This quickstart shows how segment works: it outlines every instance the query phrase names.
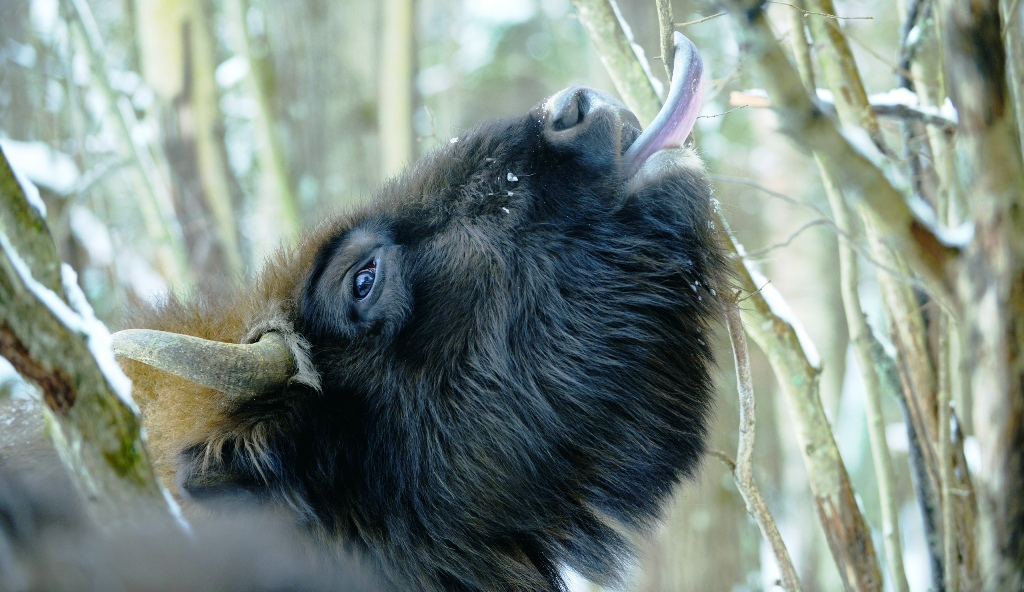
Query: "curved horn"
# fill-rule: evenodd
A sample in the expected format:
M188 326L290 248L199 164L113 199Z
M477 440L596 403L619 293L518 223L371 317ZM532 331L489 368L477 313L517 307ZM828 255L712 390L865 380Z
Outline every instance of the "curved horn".
M128 329L112 334L115 356L135 360L198 384L239 398L253 398L284 387L297 370L295 360L283 336L276 332L269 332L263 335L258 342L250 344L238 344L213 341L187 335L147 329Z

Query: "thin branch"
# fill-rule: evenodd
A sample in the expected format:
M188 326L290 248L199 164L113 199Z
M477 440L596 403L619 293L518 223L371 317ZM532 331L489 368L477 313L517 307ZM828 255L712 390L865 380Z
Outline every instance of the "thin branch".
M945 311L952 312L953 308L948 300L943 299L941 294L935 293L930 286L914 276L903 272L880 260L872 250L866 248L858 242L857 238L846 233L832 222L828 214L813 204L775 191L753 180L736 177L710 174L713 181L744 185L758 190L773 198L805 208L817 214L821 219L828 220L827 227L852 248L863 258L879 270L883 271L894 279L906 285L914 287L933 298ZM745 259L758 251L743 254Z
M675 23L674 26L676 28L683 28L701 23L726 15L726 12L719 12L719 13L698 19L696 20L679 23Z
M739 309L734 302L726 306L726 320L733 348L734 359L736 367L740 407L740 424L737 460L733 474L738 488L746 504L747 511L757 523L762 535L768 542L774 554L781 573L784 587L790 591L798 591L802 589L790 556L776 524L767 507L754 480L752 459L756 432L755 413L755 403L747 345Z
M1005 11L1003 11L1004 22L1002 24L1002 35L1004 44L1006 44L1010 36L1010 33L1013 29L1014 22L1019 16L1018 10L1021 0L1012 0L1012 2Z
M898 63L893 62L890 58L880 53L869 43L863 41L856 36L844 31L844 36L855 43L868 54L895 72L903 74L910 77L916 81L918 80L912 76L912 72L902 70Z
M951 428L951 371L950 328L951 320L945 313L941 313L938 324L938 379L936 400L938 407L938 440L936 448L939 464L940 489L942 505L942 542L944 571L943 580L945 592L959 592L959 561L957 557L957 525L955 517L956 504L952 498L953 482L953 458Z
M869 104L872 110L876 115L909 121L916 121L932 126L938 127L950 133L955 131L957 124L956 120L933 109L889 101L890 93L884 93L869 96ZM772 107L772 101L762 89L750 89L742 91L731 91L729 105L739 107L768 108ZM836 116L835 105L829 93L818 90L816 98L824 113L830 116Z
M659 23L661 59L670 80L672 76L672 68L674 61L675 47L673 39L674 27L673 28L674 21L672 11L671 0L655 0L657 9Z
M798 143L819 154L827 167L836 173L837 181L849 198L864 206L898 248L913 260L915 267L938 292L950 292L949 264L959 255L959 249L939 239L932 224L918 219L905 200L876 165L850 143L810 99L799 77L780 47L757 2L748 0L728 0L726 4L740 25L739 31L745 48L765 72L764 78L779 114L783 130Z
M886 437L880 390L880 380L872 358L872 333L862 306L859 294L859 267L856 253L848 242L840 241L838 245L840 265L840 286L849 335L863 382L869 439L875 471L882 517L883 543L894 586L901 592L909 591L903 562L899 526L898 504L894 490L895 474ZM853 222L851 213L835 180L833 171L824 166L822 161L815 152L814 159L819 170L825 192L831 207L836 225L844 234L850 234ZM803 54L797 62L810 64L810 46L807 42L793 44L795 54ZM812 90L815 84L811 77L803 75L804 83ZM826 74L835 77L838 70L825 68Z
M77 18L70 19L72 27L81 39L93 76L93 80L111 111L111 115L116 124L114 128L127 148L143 180L146 194L139 202L147 230L151 236L158 239L157 248L158 267L165 277L176 284L176 288L186 290L193 281L189 272L184 238L174 210L169 184L163 176L149 148L134 139L140 135L135 133L139 126L134 110L127 97L114 91L110 81L106 65L106 50L96 22L86 0L66 0Z
M852 17L842 17L830 12L808 10L796 5L776 0L766 0L766 3L787 6L803 13L805 17L808 16L820 16L828 19L841 20L874 20L874 16Z
M272 102L267 93L268 85L264 79L261 65L253 54L247 18L248 14L244 0L227 0L224 6L227 17L228 27L235 49L250 64L245 82L255 100L255 112L253 120L261 173L267 186L264 190L264 198L272 201L277 208L280 216L278 223L281 227L281 234L287 238L294 238L300 230L300 215L298 201L292 189L287 159L274 125Z
M745 256L746 260L751 260L756 259L771 252L788 246L800 235L805 231L814 227L823 225L831 228L835 227L834 222L826 218L818 218L811 220L804 224L794 231L783 241L775 243L771 245L747 252Z
M897 85L901 88L912 89L912 79L910 75L911 63L918 44L910 42L911 31L917 26L919 19L924 14L922 8L925 4L924 0L910 0L907 6L907 14L900 28L898 75Z
M715 118L720 117L745 108L748 106L742 105L721 113L710 115L701 115L697 117L697 119L706 118L710 119L711 118Z
M857 505L850 481L823 408L819 391L820 359L805 331L778 291L749 263L742 261L744 250L733 237L724 218L716 217L716 224L720 226L732 253L736 255L733 266L739 287L750 295L746 301L752 305L743 309L746 331L768 358L793 416L795 433L803 459L823 530L845 581L858 583L858 589L881 590L881 580L868 527Z
M736 462L724 452L719 450L709 450L708 454L720 460L726 467L730 474L734 474L736 470Z

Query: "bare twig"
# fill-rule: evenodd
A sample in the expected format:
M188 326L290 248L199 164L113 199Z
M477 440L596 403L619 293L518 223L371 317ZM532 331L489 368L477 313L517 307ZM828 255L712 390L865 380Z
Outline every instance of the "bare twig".
M672 75L672 66L674 61L675 48L673 38L674 26L674 21L672 13L672 6L670 0L655 0L658 14L660 35L660 53L665 69L670 79Z
M710 115L702 115L697 117L697 119L708 118L714 118L721 117L728 114L738 110L746 108L746 105L742 105L721 113Z
M947 580L943 574L943 564L946 570L951 568L948 561L949 557L942 554L944 546L939 543L939 519L944 520L946 506L935 507L949 498L936 496L936 483L930 481L930 476L935 474L924 464L926 457L931 457L931 442L920 438L927 433L927 426L914 428L912 422L922 423L920 419L909 417L909 408L905 401L901 401L908 422L907 433L913 453L909 458L916 477L915 492L918 497L932 569L932 585L937 590L945 589ZM898 88L912 90L915 82L910 71L919 43L911 43L910 33L924 21L932 3L921 0L910 0L906 8L906 15L900 27L899 60L896 71ZM924 196L924 170L922 166L920 151L913 149L917 127L909 120L902 120L899 128L903 139L903 158L914 194ZM893 323L894 331L905 333L915 326L919 313L908 309L913 302L904 301L882 281L880 285L888 296L886 301L890 314L899 314L895 307L901 305L906 313L900 315L902 320L912 316L911 323ZM922 369L927 367L914 359L915 347L904 351L901 363L906 367ZM901 398L928 398L928 390L897 391ZM898 338L907 343L912 339L908 335ZM913 409L920 409L922 404L915 404ZM940 455L942 446L939 442Z
M726 306L726 319L732 344L737 376L740 405L740 423L737 461L733 473L738 488L746 504L747 511L754 519L773 551L781 573L784 587L790 591L802 590L786 546L753 478L752 461L755 437L755 404L748 351L739 309L734 302Z
M830 428L819 394L820 361L812 343L794 315L777 290L750 265L737 258L733 266L740 288L750 295L746 300L751 304L743 309L746 331L768 357L793 416L795 433L806 469L822 527L842 576L853 590L881 590L882 582L878 569L870 533L857 504L850 481ZM744 254L744 250L733 238L724 219L719 217L716 221L724 230L733 253Z
M880 150L887 152L876 117L870 109L865 108L868 103L866 91L859 75L859 71L845 35L837 21L809 19L807 25L815 44L815 50L824 80L835 96L835 105L841 121L847 126L856 125L865 131ZM803 0L807 5L821 12L835 12L832 0Z
M809 221L804 224L791 233L784 241L778 242L771 245L747 252L745 256L748 260L756 259L771 252L788 246L800 235L805 231L811 228L824 225L833 228L835 223L826 218L817 218Z
M935 299L936 303L945 310L952 312L952 306L948 300L941 299L939 294L934 293L929 285L925 283L910 273L896 268L889 262L877 259L875 250L866 248L858 242L857 238L844 232L836 226L827 213L811 203L774 191L764 185L748 179L719 175L710 175L714 181L744 185L758 190L773 198L803 207L813 212L822 219L830 220L827 226L852 248L863 258L897 282L906 286L915 288ZM743 257L747 257L751 254L745 253Z
M731 474L735 473L736 467L736 462L732 458L722 451L718 450L710 450L708 454L717 458L725 465L727 469Z
M922 8L925 4L924 0L910 0L907 6L907 14L900 28L898 75L897 85L901 88L912 89L912 81L910 75L911 64L917 45L910 42L910 33L918 23L919 18L923 12Z
M863 41L856 36L844 31L844 36L848 39L856 44L866 53L895 72L910 76L916 83L918 79L912 75L912 71L908 71L902 70L899 64L877 50L871 43Z
M950 426L952 421L951 412L951 386L950 365L952 361L950 354L950 319L945 313L940 314L938 332L939 337L938 350L938 379L936 400L938 407L938 439L936 449L939 462L940 489L942 505L942 543L944 572L943 576L944 589L948 592L959 592L959 561L957 557L957 526L955 516L956 505L952 498L953 483L952 442Z
M698 19L696 20L679 23L675 23L674 26L677 28L683 28L705 22L725 15L725 12L719 12L719 13Z
M793 4L776 0L767 0L766 3L781 5L793 8L801 12L805 16L819 16L827 18L825 19L844 20L873 20L874 16L852 17L841 17L831 12L819 11L812 11Z

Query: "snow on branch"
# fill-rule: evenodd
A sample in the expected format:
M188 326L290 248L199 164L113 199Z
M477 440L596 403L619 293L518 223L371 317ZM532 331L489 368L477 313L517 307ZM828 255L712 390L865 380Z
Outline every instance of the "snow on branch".
M802 147L815 153L832 173L848 199L864 208L895 248L905 253L916 271L940 294L947 294L952 290L949 270L961 251L944 243L933 226L917 217L902 193L897 189L880 168L850 143L831 118L826 116L819 104L809 96L798 73L781 47L763 13L760 2L752 0L728 0L723 4L735 18L742 48L752 62L758 64L769 95L780 119L781 129Z
M868 97L870 105L875 114L880 116L909 121L917 121L927 125L938 127L948 132L954 131L958 124L958 113L948 98L945 104L940 108L921 105L916 94L907 89L897 88L886 92L873 94ZM773 103L764 88L730 92L729 105L736 107L769 108ZM819 88L816 92L816 98L822 111L832 117L836 115L834 95L830 90Z
M74 480L91 504L90 509L101 523L129 519L144 512L178 516L176 505L169 503L149 463L137 410L130 396L131 384L113 357L108 329L97 319L78 286L74 271L61 264L41 211L30 203L22 186L0 150L0 354L9 361L18 373L38 385L53 420L48 424L56 448Z

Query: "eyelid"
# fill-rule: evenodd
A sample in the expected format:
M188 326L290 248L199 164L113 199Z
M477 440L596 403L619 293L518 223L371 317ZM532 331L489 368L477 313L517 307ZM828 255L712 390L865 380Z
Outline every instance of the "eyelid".
M382 241L378 240L371 243L350 243L344 246L337 256L343 260L348 260L352 262L343 272L346 277L356 274L371 265L376 266L380 256L380 251L385 245Z

